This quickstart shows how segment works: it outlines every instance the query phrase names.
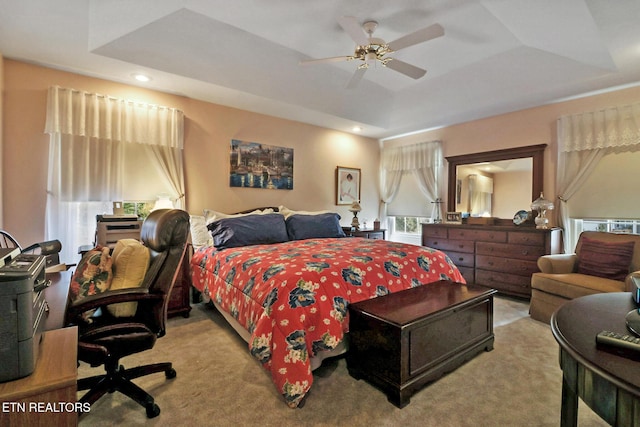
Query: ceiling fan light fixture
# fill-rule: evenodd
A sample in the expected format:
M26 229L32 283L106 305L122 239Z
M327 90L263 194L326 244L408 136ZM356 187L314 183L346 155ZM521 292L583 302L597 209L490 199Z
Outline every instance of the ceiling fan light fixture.
M397 51L444 35L444 30L441 25L437 24L415 31L388 43L382 39L373 37L373 33L379 24L371 19L360 24L354 16L343 16L337 20L340 25L356 44L354 53L348 56L327 58L304 61L300 63L325 63L329 62L359 60L359 65L347 84L348 89L355 88L366 70L371 65L375 66L378 61L384 66L414 79L418 79L426 74L426 70L400 60L394 60L386 55Z

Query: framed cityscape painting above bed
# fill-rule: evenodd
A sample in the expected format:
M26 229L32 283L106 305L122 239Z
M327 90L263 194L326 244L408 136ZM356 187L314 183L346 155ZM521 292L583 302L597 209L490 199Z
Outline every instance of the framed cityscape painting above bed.
M243 141L233 139L231 143L230 158L230 187L238 187L293 190L293 148L273 146L254 142Z

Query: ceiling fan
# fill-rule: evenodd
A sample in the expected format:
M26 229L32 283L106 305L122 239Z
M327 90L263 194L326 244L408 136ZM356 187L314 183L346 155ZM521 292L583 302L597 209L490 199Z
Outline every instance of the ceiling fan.
M345 16L338 19L338 23L357 44L353 55L316 59L301 61L300 65L357 60L361 61L348 83L346 88L355 88L370 65L377 63L414 79L418 79L425 75L426 70L397 59L386 56L401 49L421 43L444 35L444 30L441 25L435 24L406 35L387 44L383 39L372 37L378 25L377 21L369 20L360 25L355 17Z

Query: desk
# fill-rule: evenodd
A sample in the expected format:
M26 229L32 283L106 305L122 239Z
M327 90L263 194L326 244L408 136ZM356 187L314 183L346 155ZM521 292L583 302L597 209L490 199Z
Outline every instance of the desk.
M640 362L604 351L596 347L595 337L602 329L626 334L625 315L636 307L632 301L630 293L603 293L578 298L567 302L554 313L551 319L551 330L560 347L560 364L563 374L561 426L577 426L578 396L611 426L640 426Z
M76 405L77 353L77 327L71 327L49 331L43 333L38 358L34 372L28 376L17 380L0 383L0 426L23 426L27 427L40 426L77 426L78 414L74 409ZM47 402L57 406L47 408Z
M65 314L69 288L72 275L72 271L63 271L54 273L47 273L45 278L52 281L52 285L45 289L45 299L49 307L49 311L46 317L44 331L49 330L58 329L64 327Z

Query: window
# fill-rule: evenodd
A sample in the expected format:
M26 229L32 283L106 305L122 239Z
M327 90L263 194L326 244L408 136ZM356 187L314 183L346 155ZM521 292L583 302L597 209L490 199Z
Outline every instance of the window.
M155 202L149 201L130 201L123 203L124 213L127 215L135 215L144 220L150 213L154 206Z
M387 226L390 230L387 234L389 240L397 242L412 244L417 245L421 245L422 239L422 224L432 222L431 218L414 216L397 216L388 218Z
M148 199L154 199L160 194L168 194L178 207L182 207L184 194L183 152L183 128L184 114L177 109L126 100L103 95L54 86L49 89L45 130L49 135L49 171L45 237L62 240L63 245L60 257L63 262L75 262L78 246L90 244L95 239L96 215L112 213L112 201L130 200L124 206L125 212L145 218L153 205Z
M430 218L420 217L401 216L397 216L393 218L393 228L392 233L419 234L421 234L422 229L420 224L432 222Z
M640 234L640 220L636 219L583 219L578 222L582 222L582 231L595 231L619 233L632 234Z

